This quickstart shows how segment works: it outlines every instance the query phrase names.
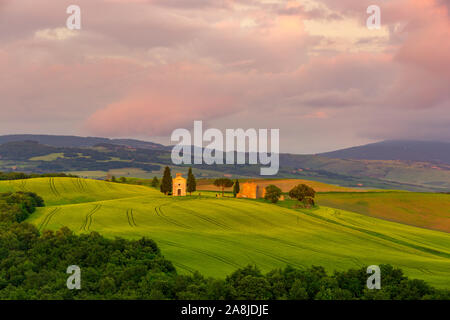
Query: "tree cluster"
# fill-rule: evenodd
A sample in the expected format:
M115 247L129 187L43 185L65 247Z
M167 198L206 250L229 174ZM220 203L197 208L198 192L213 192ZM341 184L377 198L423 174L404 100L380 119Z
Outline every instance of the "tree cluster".
M289 195L292 199L296 199L301 202L302 202L304 206L308 207L309 206L314 206L315 204L314 200L315 194L315 190L307 185L303 184L299 184L293 188L289 191Z
M222 196L224 196L224 189L227 188L232 187L234 184L235 183L231 180L227 178L221 178L217 179L212 183L216 186L221 188Z
M264 198L267 200L268 200L273 203L277 203L282 194L282 190L276 186L274 185L270 185L265 188L265 194Z
M0 170L0 180L11 180L28 179L32 178L49 177L77 177L76 175L61 173L51 173L37 174L35 173L29 174L21 172L1 172Z
M45 206L44 201L41 197L36 194L32 192L9 192L5 193L0 193L0 221L6 221L21 222L25 220L35 211L36 207L41 207Z

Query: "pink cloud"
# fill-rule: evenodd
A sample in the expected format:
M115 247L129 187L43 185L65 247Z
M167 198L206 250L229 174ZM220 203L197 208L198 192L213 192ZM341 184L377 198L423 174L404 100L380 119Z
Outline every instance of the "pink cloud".
M390 103L405 108L431 108L449 102L450 96L448 85L450 81L450 21L446 7L433 0L416 0L411 2L409 9L409 20L402 32L405 39L394 56L394 60L400 67L397 79L392 87L390 94L386 96Z
M177 128L191 128L194 120L200 119L205 121L213 117L219 117L228 113L230 104L227 98L212 97L208 97L196 95L163 96L157 93L147 93L140 95L127 97L123 100L109 105L105 108L97 111L89 117L86 123L87 131L103 136L161 136L170 134L171 131Z
M32 0L8 1L0 10L0 26L4 31L0 37L0 93L2 97L0 116L8 121L1 126L2 134L32 129L60 133L70 130L74 133L112 136L149 137L169 134L175 127L191 128L193 120L203 120L229 127L280 127L290 134L285 138L293 147L298 140L313 136L322 145L337 145L340 140L357 141L401 136L448 137L450 121L445 115L449 108L450 53L448 5L440 0L381 0L382 22L391 32L391 39L363 38L352 44L344 33L339 40L328 36L311 36L305 27L305 20L334 21L358 20L364 27L369 0L320 0L332 10L308 10L296 1L273 3L257 1L200 1L78 0L82 10L83 28L73 36L62 39L43 37L64 27L66 16L65 9L72 1L42 0L34 10L28 10ZM375 52L361 49L365 42L377 47ZM346 47L339 51L334 47L341 39ZM311 125L317 118L323 126Z
M222 84L226 84L227 80L221 78L216 74L200 66L185 64L175 66L149 69L146 76L120 99L93 113L86 121L85 128L90 132L98 135L115 136L159 136L166 135L176 128L190 128L194 120L200 119L206 121L211 118L220 117L233 112L237 107L235 97L238 92L228 94L225 92L231 89L220 89ZM155 77L155 73L163 75Z

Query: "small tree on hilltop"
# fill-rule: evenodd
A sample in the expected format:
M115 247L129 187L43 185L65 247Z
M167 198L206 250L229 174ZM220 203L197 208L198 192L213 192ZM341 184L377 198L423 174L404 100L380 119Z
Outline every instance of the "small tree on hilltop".
M292 188L289 192L289 196L294 199L296 199L301 202L306 206L310 205L314 205L315 190L312 188L304 184L300 184Z
M265 195L265 199L270 201L273 203L277 203L282 194L282 190L276 186L274 185L270 185L265 188L266 192Z
M192 172L192 168L190 167L188 172L187 183L187 192L189 192L191 196L191 194L196 191L196 181L195 177Z
M233 194L235 198L240 191L240 187L238 179L236 179L233 187Z
M159 181L157 177L156 176L152 179L151 184L151 186L155 188L157 188L159 185Z
M218 187L221 187L222 192L222 196L224 196L224 189L227 187L232 187L234 183L233 181L227 178L219 178L214 181L214 185Z
M167 166L166 165L164 172L162 180L160 187L161 192L165 194L166 195L170 192L172 191L172 178L170 168Z

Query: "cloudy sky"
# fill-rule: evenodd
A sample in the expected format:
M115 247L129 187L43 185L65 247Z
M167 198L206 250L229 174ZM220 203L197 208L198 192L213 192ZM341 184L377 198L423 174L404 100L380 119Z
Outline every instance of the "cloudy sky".
M419 139L450 141L450 0L108 0L0 0L0 134L30 133L137 138L169 144L170 133L177 128L192 128L194 120L203 120L205 127L226 128L280 128L281 151L300 153L315 153L387 139ZM67 8L71 3L81 7L81 30L66 29ZM373 3L381 7L381 30L368 30L366 8Z

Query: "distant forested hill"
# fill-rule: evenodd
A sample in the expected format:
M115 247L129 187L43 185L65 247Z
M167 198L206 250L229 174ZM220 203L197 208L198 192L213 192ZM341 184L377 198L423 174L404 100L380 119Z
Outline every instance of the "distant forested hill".
M57 147L91 147L100 144L110 144L130 146L130 147L148 149L167 149L167 147L156 143L131 139L113 139L97 137L62 136L60 135L43 135L23 134L18 135L6 135L0 136L0 144L11 142L34 141L38 142L41 144Z
M429 191L450 192L450 158L447 153L449 144L443 143L418 144L405 142L404 146L397 141L369 145L318 155L280 154L280 170L276 178L291 178L311 180L349 187L410 190L411 191ZM0 171L18 171L30 173L46 173L63 172L81 176L101 179L109 175L148 178L161 175L163 168L167 165L175 167L171 161L171 147L149 142L130 139L113 139L90 137L38 135L10 135L0 137ZM260 177L260 165L204 165L193 165L194 173L200 178L217 178L225 175L237 178L251 177ZM187 173L187 166L177 167L177 172Z
M431 162L449 164L450 166L450 142L423 141L391 140L355 147L320 154L318 155L330 158L368 160L397 160L423 162Z

